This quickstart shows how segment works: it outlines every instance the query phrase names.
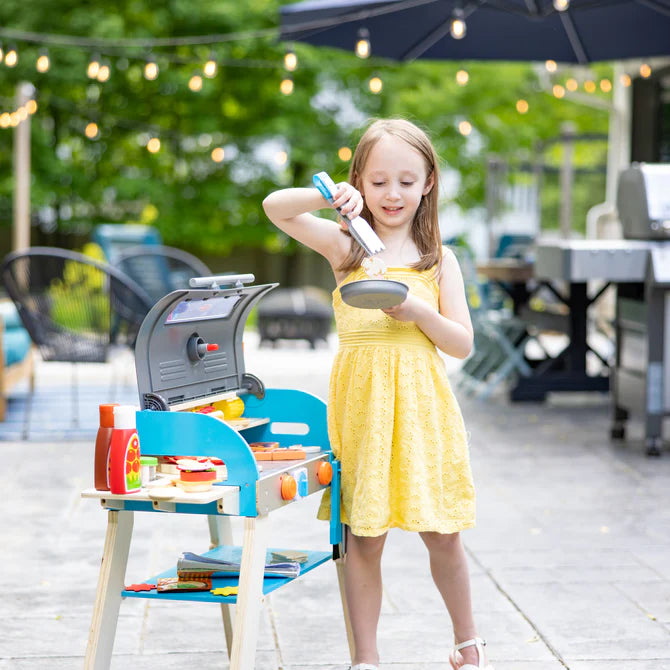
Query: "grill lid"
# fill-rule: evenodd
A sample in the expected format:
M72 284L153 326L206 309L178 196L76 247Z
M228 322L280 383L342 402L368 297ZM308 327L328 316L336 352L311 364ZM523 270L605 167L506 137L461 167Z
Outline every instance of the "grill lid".
M625 239L670 239L670 164L655 164L635 163L628 168L622 171L619 177L617 196L617 207Z
M254 304L278 284L243 286L254 281L254 275L223 275L189 280L193 289L175 291L161 298L145 317L138 334L135 351L135 360L141 408L161 410L183 409L234 396L239 390L260 395L264 392L262 381L245 372L242 339L247 318Z

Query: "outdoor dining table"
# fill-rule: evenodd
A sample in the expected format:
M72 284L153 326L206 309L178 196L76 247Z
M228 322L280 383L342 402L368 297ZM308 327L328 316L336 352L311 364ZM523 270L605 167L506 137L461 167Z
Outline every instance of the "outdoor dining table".
M530 261L513 259L489 259L477 265L477 272L495 282L511 297L514 316L528 323L528 331L535 334L544 331L561 332L568 336L567 344L556 356L544 351L541 358L526 359L531 368L531 374L518 376L510 390L510 400L515 401L544 401L548 392L596 391L606 393L609 389L609 376L605 374L591 374L587 368L587 353L592 352L608 371L608 362L600 353L590 346L587 339L588 321L587 315L589 308L601 298L609 283L599 287L593 294L589 294L587 281L562 278ZM544 286L556 299L558 303L555 310L538 310L531 307L531 299Z

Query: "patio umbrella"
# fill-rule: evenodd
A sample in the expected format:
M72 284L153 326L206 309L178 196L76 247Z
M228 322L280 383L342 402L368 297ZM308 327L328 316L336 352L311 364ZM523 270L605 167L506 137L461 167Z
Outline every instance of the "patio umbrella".
M281 7L281 39L352 50L362 31L367 31L373 55L401 61L410 61L415 59L456 60L544 61L549 59L565 63L579 63L670 55L670 0L533 0L310 0ZM465 33L458 39L451 36L452 22L455 18L464 21Z

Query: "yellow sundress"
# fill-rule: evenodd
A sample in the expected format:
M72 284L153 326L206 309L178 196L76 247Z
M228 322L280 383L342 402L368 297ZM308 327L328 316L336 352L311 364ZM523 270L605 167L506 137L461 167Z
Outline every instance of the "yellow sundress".
M354 534L361 536L379 536L393 526L412 531L456 532L473 526L475 521L475 496L469 460L469 448L461 411L449 385L444 364L434 345L413 322L400 322L380 310L354 308L343 303L338 286L333 293L333 304L340 344L331 373L328 402L328 431L333 452L341 462L341 517ZM385 277L407 283L411 292L438 308L439 289L433 270L419 271L407 268L389 268ZM330 498L327 489L319 511L319 518L329 518ZM361 268L347 276L343 283L368 278Z

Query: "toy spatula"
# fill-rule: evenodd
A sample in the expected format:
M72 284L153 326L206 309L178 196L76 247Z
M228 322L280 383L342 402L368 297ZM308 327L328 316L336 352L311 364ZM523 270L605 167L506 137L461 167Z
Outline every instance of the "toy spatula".
M385 246L381 240L370 226L367 221L360 217L356 217L352 219L341 213L338 208L338 212L345 223L351 235L364 250L367 256L372 256L384 250ZM336 185L326 172L321 172L313 176L313 183L325 198L332 203L337 189Z

